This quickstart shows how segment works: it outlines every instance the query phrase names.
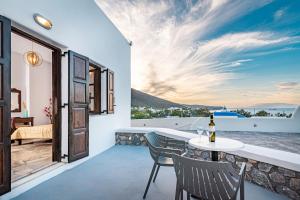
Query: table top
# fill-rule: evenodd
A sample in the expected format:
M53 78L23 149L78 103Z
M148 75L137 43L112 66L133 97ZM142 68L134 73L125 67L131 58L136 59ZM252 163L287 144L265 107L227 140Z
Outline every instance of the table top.
M225 138L220 137L216 137L216 141L214 142L209 142L209 138L206 136L201 136L199 137L193 138L189 140L189 145L193 146L192 147L210 151L234 151L242 149L244 147L244 143L241 142L236 140Z

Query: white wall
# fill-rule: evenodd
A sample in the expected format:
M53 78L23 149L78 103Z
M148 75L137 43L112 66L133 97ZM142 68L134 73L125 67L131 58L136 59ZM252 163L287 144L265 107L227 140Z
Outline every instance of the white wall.
M130 89L130 47L127 40L121 34L111 22L97 6L93 0L76 1L72 0L51 0L30 0L26 1L10 0L0 0L0 15L3 15L57 43L61 44L61 46L87 56L97 62L111 69L115 72L115 114L103 116L90 116L90 155L94 155L114 145L114 130L123 127L130 127L130 100L131 96ZM38 26L34 21L32 17L34 13L39 13L52 21L53 25L53 29L49 31ZM62 137L66 138L68 131L64 120L63 122ZM63 97L67 94L66 86L62 86ZM63 75L62 84L67 84L67 76ZM65 153L66 141L64 138L63 143L62 153ZM63 73L66 69L66 61L63 60L64 65L62 67ZM65 96L62 102L66 104L67 100ZM63 113L66 121L66 112L64 108Z
M29 67L30 71L29 75L30 87L29 85L30 91L30 101L29 99L30 105L30 116L34 117L34 121L35 125L51 124L49 118L45 115L44 111L44 107L49 105L49 99L52 98L52 63L50 63L46 61L44 61L41 66L33 67Z
M26 86L26 74L27 74L26 70L26 66L24 60L23 55L20 54L15 52L12 52L11 57L11 71L13 74L13 76L11 76L11 88L15 88L19 90L21 90L21 99L22 101L26 100L27 96L26 91L27 93ZM12 112L11 115L13 117L19 117L23 116L22 112ZM23 105L21 108L23 109Z
M296 133L300 133L300 107L295 112L292 118L271 118L267 117L253 118L230 118L226 117L222 118L221 117L215 118L216 130L225 131L247 131L270 132L279 132ZM188 117L186 118L167 118L151 119L131 120L131 127L155 127L170 128L180 130L195 130L199 127L201 127L208 130L209 118L201 117Z

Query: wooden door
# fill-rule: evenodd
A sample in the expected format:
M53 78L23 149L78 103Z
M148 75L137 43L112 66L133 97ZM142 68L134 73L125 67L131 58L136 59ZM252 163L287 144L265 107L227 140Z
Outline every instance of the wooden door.
M0 195L9 192L11 187L11 161L10 126L10 122L11 116L10 112L11 108L11 91L10 93L11 87L11 28L11 24L10 20L4 17L0 16Z
M114 72L108 69L107 72L107 113L110 114L114 113L114 105L115 107L114 102L115 101L114 94Z
M89 152L89 95L89 59L86 57L71 51L68 52L69 72L69 125L68 158L69 162L72 162L82 158L88 156Z

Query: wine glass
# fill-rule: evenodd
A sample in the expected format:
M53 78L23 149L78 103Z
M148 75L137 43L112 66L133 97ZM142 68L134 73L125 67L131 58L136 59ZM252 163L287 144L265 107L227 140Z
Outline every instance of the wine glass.
M199 137L204 136L208 136L208 131L202 127L200 126L199 125L196 129L197 133L199 136Z

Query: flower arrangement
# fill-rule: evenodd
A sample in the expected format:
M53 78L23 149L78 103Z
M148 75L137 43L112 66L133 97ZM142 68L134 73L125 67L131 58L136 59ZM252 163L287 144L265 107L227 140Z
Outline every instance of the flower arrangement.
M50 98L49 101L49 105L44 107L44 112L47 118L48 116L49 119L51 124L53 124L53 120L52 107L52 98Z

